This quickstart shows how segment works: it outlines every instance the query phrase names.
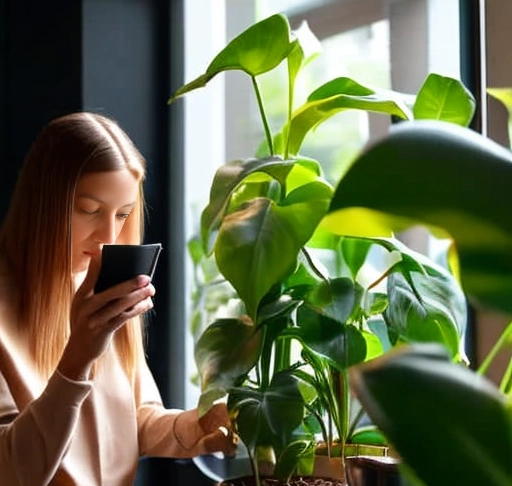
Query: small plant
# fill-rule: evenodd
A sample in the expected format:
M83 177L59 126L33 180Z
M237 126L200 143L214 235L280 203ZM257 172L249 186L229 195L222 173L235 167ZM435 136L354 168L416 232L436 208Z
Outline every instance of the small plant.
M190 244L198 284L197 303L204 302L206 286L226 285L230 300L225 300L224 312L205 328L194 324L198 337L194 351L201 384L200 410L207 410L215 401L226 396L238 432L252 459L256 477L261 460L272 462L274 475L286 478L295 473L311 473L319 439L328 445L329 455L336 449L342 456L345 445L355 437L362 414L349 392L348 375L351 366L373 359L406 342L441 342L454 362L467 361L461 343L466 323L466 300L446 254L441 265L411 250L393 236L392 228L381 219L378 238L357 232L358 220L346 214L343 230L336 229L328 218L336 190L323 178L321 164L300 152L302 143L320 123L347 109L373 111L405 121L431 117L467 126L474 112L474 99L459 81L434 74L429 75L416 96L367 87L347 77L337 78L320 85L302 104L295 104L295 86L312 46L319 44L306 24L292 32L286 17L279 14L258 22L232 40L211 62L204 74L174 92L169 102L205 85L222 71L238 69L250 76L260 111L265 143L245 160L229 162L218 169L211 186L210 200L201 217L201 236ZM285 62L288 70L286 122L275 134L271 132L257 78ZM391 194L400 194L404 189L398 176L385 189ZM371 186L378 182L371 170L360 184ZM208 269L207 282L202 281L201 269ZM348 168L344 168L338 179L342 181Z

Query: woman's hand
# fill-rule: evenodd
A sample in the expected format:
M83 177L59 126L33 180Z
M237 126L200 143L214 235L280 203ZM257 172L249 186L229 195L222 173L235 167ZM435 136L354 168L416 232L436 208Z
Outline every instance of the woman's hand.
M233 432L231 420L225 403L217 403L204 415L199 418L197 409L193 409L182 412L175 421L174 430L174 434L180 445L186 450L190 451L190 457L198 455L216 452L222 452L229 456L235 455L238 441L238 436Z
M72 303L70 323L70 336L58 367L59 371L69 379L80 380L88 379L92 365L106 350L114 333L118 329L130 319L150 310L153 306L152 297L156 292L148 276L142 275L114 286L98 294L94 294L94 286L98 276L101 264L99 258L93 258L90 263L86 278L76 293Z

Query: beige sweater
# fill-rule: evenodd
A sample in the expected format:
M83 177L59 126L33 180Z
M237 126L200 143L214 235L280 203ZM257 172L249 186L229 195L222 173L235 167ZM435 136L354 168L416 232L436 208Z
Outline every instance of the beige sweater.
M22 342L14 335L9 309L8 288L0 273L0 486L58 486L66 485L89 486L133 486L139 456L190 457L207 452L208 446L201 438L204 434L198 422L196 411L166 410L161 404L161 399L153 378L146 364L141 365L134 390L123 371L115 353L109 351L93 380L85 382L74 382L55 372L46 383L37 375L24 351Z

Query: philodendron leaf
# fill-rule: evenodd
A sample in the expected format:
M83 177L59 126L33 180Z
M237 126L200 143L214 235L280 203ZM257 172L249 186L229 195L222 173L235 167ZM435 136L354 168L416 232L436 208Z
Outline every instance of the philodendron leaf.
M304 416L304 401L300 392L297 377L287 372L282 372L274 375L268 389L264 390L251 389L247 387L233 388L230 392L228 399L228 408L235 412L237 430L241 439L250 450L254 450L257 445L271 445L279 448L288 443L294 430L298 427Z
M506 486L512 484L512 411L505 398L492 383L463 366L452 363L441 346L429 345L418 345L399 348L371 362L353 367L350 371L350 383L355 394L372 420L383 432L396 449L407 466L428 486L451 486L457 484L468 486Z
M365 339L362 334L355 326L342 323L320 313L306 304L297 309L297 320L300 327L291 330L299 341L321 359L327 360L331 366L341 371L345 370L352 365L365 360L367 351Z
M361 291L350 278L336 278L328 281L321 282L312 289L306 297L307 302L317 308L321 309L323 314L343 324L348 321L354 309L359 302Z
M238 319L232 318L218 319L205 330L197 342L194 349L196 365L201 379L201 390L203 394L199 403L200 413L210 408L213 401L226 394L229 389L242 377L246 375L254 366L259 358L262 341L262 331L256 328L248 318L243 317Z
M470 129L443 121L422 120L398 123L384 139L369 146L355 161L339 182L328 214L322 224L336 234L358 236L380 236L400 231L416 224L425 224L435 233L455 239L459 256L462 284L468 295L482 303L508 312L512 311L512 224L509 207L512 182L512 152Z
M207 68L206 72L177 90L169 99L169 103L181 96L198 88L204 87L212 78L223 71L232 70L240 70L253 77L267 72L278 66L288 55L292 47L288 20L283 14L276 14L254 24L229 42L215 57Z
M201 216L201 234L206 253L210 254L214 241L213 236L226 212L233 193L243 181L250 177L255 177L258 173L266 177L266 181L274 178L281 186L285 187L287 177L296 165L301 166L304 171L311 171L311 179L319 175L318 163L309 160L305 161L298 161L284 160L274 157L254 159L244 161L237 161L221 166L217 171L211 186L209 202Z
M300 107L293 113L290 126L286 128L289 132L289 153L293 155L298 153L305 137L312 129L341 111L349 109L355 109L387 114L396 116L403 119L413 118L405 101L400 98L398 94L388 90L374 90L361 85L352 79L343 77L332 80L320 87L311 94L305 104Z
M459 80L433 73L430 73L427 77L424 83L418 92L413 109L414 119L422 119L441 120L454 123L463 126L468 126L472 119L476 108L476 103L472 94Z
M445 345L450 351L452 358L465 361L466 358L461 341L466 329L467 317L467 305L466 298L458 281L448 270L432 261L424 255L409 248L398 240L391 238L375 238L370 241L399 256L396 262L390 268L387 283L387 306L384 313L390 329L406 342L437 342Z
M215 248L216 260L220 271L236 290L239 296L245 303L249 316L255 317L257 307L265 294L277 283L292 273L297 265L297 254L310 237L318 223L325 214L330 200L331 188L319 181L315 181L291 192L279 206L272 200L257 197L241 209L225 217L219 231Z
M359 271L365 262L372 244L371 240L367 239L351 238L342 238L340 242L340 249L344 260L351 273L352 279L355 279Z
M445 345L449 351L452 359L460 360L462 332L461 327L465 327L466 313L465 301L460 299L460 290L454 286L452 281L438 276L434 277L413 271L410 275L410 281L406 280L400 273L392 273L388 278L388 293L389 303L385 312L385 316L391 330L399 335L404 342L436 342Z

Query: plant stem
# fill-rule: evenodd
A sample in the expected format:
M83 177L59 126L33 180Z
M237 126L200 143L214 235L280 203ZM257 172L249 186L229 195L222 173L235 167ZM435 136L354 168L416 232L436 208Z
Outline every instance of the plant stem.
M477 371L481 375L485 375L489 367L498 354L507 343L512 333L512 320L504 330L501 334L499 338L489 352Z
M264 129L268 147L270 155L273 156L274 154L274 149L273 145L272 136L267 119L264 108L260 90L255 76L251 76L251 78L256 97L260 114Z
M500 384L500 391L501 391L508 396L511 393L512 389L512 358L508 363L507 367Z
M289 157L289 135L292 113L293 108L294 90L294 83L288 74L288 103L287 122L285 125L283 132L283 157L286 161Z
M306 259L310 267L315 274L322 280L326 283L328 284L329 283L329 279L324 275L321 272L315 265L311 257L305 247L304 246L301 250L302 253Z

